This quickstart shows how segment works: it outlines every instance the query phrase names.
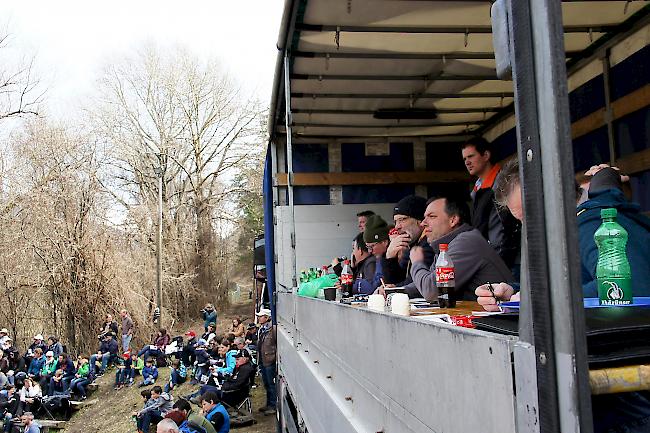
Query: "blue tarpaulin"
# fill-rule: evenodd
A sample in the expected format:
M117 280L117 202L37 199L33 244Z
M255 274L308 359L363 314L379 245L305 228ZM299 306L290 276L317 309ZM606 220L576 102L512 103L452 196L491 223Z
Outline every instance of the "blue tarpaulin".
M268 148L264 167L263 188L264 224L265 238L265 256L267 280L267 288L272 315L272 322L276 323L275 299L274 294L275 290L274 237L273 214L272 168L271 163L271 152Z

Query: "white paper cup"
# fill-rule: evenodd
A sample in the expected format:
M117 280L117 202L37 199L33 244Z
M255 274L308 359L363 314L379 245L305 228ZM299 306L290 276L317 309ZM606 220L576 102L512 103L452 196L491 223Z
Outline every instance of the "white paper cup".
M410 316L410 304L409 299L407 294L401 293L394 293L391 298L391 313L404 316Z
M384 311L385 307L385 301L383 295L377 294L373 294L368 296L367 308L376 311Z

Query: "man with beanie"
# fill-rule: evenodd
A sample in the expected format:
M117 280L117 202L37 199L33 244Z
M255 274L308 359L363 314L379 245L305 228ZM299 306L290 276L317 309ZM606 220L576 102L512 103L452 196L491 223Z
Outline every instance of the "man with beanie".
M387 223L378 215L372 215L367 219L365 230L363 234L363 239L366 244L369 253L375 257L375 272L369 286L364 289L365 293L373 293L382 283L381 281L384 275L383 271L383 267L385 260L385 256L389 242L389 238L388 234L389 230Z
M374 291L373 284L376 268L376 258L368 252L368 248L363 239L363 233L359 233L353 241L352 250L353 261L354 265L353 270L353 285L352 294L372 294Z
M473 205L471 224L474 228L478 229L503 260L510 269L514 269L519 257L521 225L508 210L497 205L495 201L493 186L500 172L500 165L493 163L490 145L486 140L480 137L474 137L462 146L462 157L469 174L477 178L471 194Z
M392 238L388 247L384 266L385 282L406 288L406 291L414 296L418 293L410 276L411 261L409 253L411 248L415 246L420 246L424 254L424 264L429 267L433 262L435 255L424 234L421 225L426 207L426 199L415 195L409 195L400 200L394 207L393 214L397 235Z

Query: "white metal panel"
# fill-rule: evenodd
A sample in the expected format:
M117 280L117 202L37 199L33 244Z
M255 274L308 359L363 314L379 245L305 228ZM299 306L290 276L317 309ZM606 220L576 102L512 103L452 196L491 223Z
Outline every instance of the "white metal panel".
M290 344L291 338L282 325L278 334L280 366L310 432L434 432L463 432L502 433L515 431L515 401L511 359L513 339L495 334L436 324L427 321L374 312L331 302L299 297L292 294L280 294L278 304L295 302L295 347Z
M295 207L296 233L296 253L298 270L311 267L329 264L333 257L350 256L352 239L358 232L356 214L364 210L371 210L382 216L388 223L392 222L392 212L393 204L369 204L365 205L320 205L316 206L300 205ZM289 216L288 207L284 206L275 207L277 214L276 249L278 256L278 262L276 266L276 281L288 288L291 284L291 271L288 258L290 245L289 232Z

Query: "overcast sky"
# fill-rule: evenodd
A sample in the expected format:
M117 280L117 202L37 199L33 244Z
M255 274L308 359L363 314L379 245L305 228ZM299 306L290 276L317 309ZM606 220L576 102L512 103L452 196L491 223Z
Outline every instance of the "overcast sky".
M0 23L12 33L13 54L20 55L35 53L39 73L48 87L47 101L49 114L63 118L68 117L92 92L101 67L109 58L151 42L163 45L181 44L188 47L201 57L217 57L228 72L236 78L244 89L254 93L264 103L269 103L275 64L277 38L284 0L249 0L245 1L199 0L172 1L168 0L115 0L103 2L95 0L20 0L16 1L0 1Z

